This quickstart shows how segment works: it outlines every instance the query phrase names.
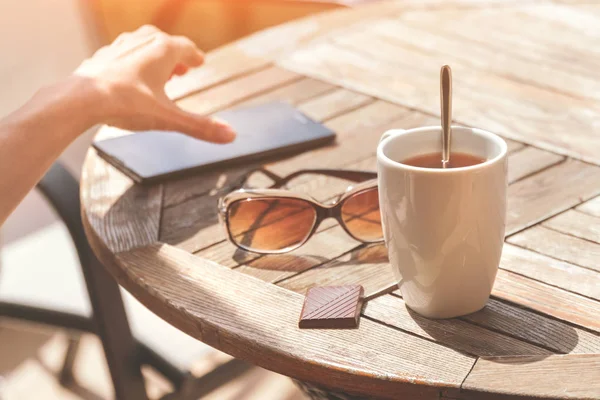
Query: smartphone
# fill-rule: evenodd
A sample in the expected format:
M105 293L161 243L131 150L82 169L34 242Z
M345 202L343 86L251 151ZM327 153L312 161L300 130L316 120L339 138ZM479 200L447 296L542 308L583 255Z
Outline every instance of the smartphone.
M164 131L146 131L95 142L93 146L101 157L133 179L136 183L155 183L170 178L193 174L221 167L256 161L303 151L329 143L335 139L335 133L323 125L312 120L291 105L283 102L274 102L265 104L224 111L213 115L226 121L233 127L237 134L236 141L226 144L214 144L195 139L180 133Z

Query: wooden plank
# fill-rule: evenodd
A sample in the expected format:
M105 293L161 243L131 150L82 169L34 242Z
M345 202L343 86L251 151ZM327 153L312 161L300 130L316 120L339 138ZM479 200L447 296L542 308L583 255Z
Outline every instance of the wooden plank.
M213 171L194 176L169 181L165 184L164 203L164 207L170 207L183 202L191 198L199 196L215 190L220 190L236 181L254 165L248 165L244 168L236 167ZM283 101L294 104L307 100L311 98L330 91L336 87L324 82L308 78L304 78L286 85L251 98L241 103L236 104L236 106L245 106L273 101Z
M509 238L507 242L532 250L545 254L560 260L574 264L600 272L600 265L598 261L600 258L600 244L592 242L571 236L540 226L536 226Z
M190 252L194 252L218 242L226 239L226 234L223 228L219 224L217 209L217 205L218 199L222 194L218 192L190 199L176 206L164 209L162 217L159 237L161 242L172 244L177 246Z
M595 299L600 301L600 286L598 282L600 275L598 272L584 268L546 256L545 255L505 243L503 250L500 268L526 276L535 280ZM552 243L552 245L560 245L557 243Z
M597 398L600 391L600 354L591 354L585 355L576 355L528 356L479 358L461 388L467 393L461 393L461 398L477 399L490 398L501 398L498 394L509 396L523 396L548 399L588 399ZM487 392L493 397L484 397Z
M292 104L297 104L318 96L331 92L338 88L336 86L323 81L310 78L302 78L300 80L253 97L238 104L238 106L247 106L265 103L272 101L283 101Z
M206 172L201 174L170 180L164 183L165 191L164 207L168 209L176 207L185 203L206 195L210 196L219 193L223 194L233 190L235 184L239 182L248 173L253 169L259 167L259 163L248 163L245 165L235 166Z
M301 109L308 116L313 119L322 121L351 110L356 109L373 101L373 99L369 96L341 88L338 88L329 93L302 104Z
M497 297L549 315L559 319L583 326L600 333L600 303L594 300L556 288L504 270L500 269L496 278L492 294Z
M520 307L491 298L485 308L477 312L461 317L465 320L496 331L502 332L525 341L536 344L560 353L600 353L600 334L595 334Z
M277 67L270 67L242 77L187 97L177 102L177 105L188 111L200 114L209 114L253 96L274 88L300 80L302 76Z
M170 99L179 100L196 92L215 86L219 84L268 67L270 63L269 58L252 56L236 49L235 46L229 45L215 50L209 53L205 57L205 62L203 66L188 71L185 75L173 77L166 85L165 90Z
M600 217L595 217L573 210L569 210L544 222L542 225L557 231L570 235L579 237L593 242L600 243Z
M600 193L600 168L574 160L567 161L515 183L508 188L508 198L506 235L510 235L535 224L551 216L574 206Z
M322 265L299 274L287 279L280 279L278 285L287 289L300 293L304 293L311 287L316 285L321 286L355 284L359 284L364 287L365 297L369 297L383 289L397 282L388 259L387 250L383 244L379 244L358 248L336 259L331 258ZM326 239L320 236L318 240L326 244Z
M161 213L162 185L135 185L133 181L99 157L94 149L89 149L81 176L81 195L82 211L90 229L94 230L96 235L102 238L108 248L115 253L150 244L158 241L159 226Z
M384 323L446 345L456 350L475 355L482 356L521 355L533 355L552 354L552 352L542 348L465 321L458 319L431 319L423 317L408 308L401 298L391 295L385 295L369 301L363 311L364 315Z
M509 157L508 182L513 183L519 180L543 169L554 165L564 160L564 157L553 153L548 152L532 147L528 147L513 154Z
M396 398L400 395L410 397L437 398L439 387L458 388L475 360L449 349L365 319L357 330L302 330L297 328L298 314L303 304L303 296L220 266L168 245L154 245L121 254L117 257L118 266L127 274L121 283L143 303L174 326L214 347L231 355L295 378L362 395L376 393L384 398Z
M343 115L333 118L327 122L327 126L334 131L341 133L353 133L361 131L363 135L368 136L364 133L368 132L368 135L378 140L383 132L379 132L381 126L395 121L399 124L394 127L404 129L413 127L407 124L414 121L409 119L409 114L416 114L415 119L422 115L387 101L377 100L376 101L359 109ZM407 121L405 123L400 119L404 117Z
M233 268L250 262L263 256L259 254L253 253L241 250L228 240L223 240L209 247L194 253L197 256L211 261L228 268Z
M576 210L596 217L600 217L600 196L599 196L585 202L577 207L576 206Z
M516 152L526 146L522 143L514 140L503 138L507 144L507 150L508 154L510 154Z
M598 107L582 99L576 99L569 95L532 85L523 81L515 81L501 75L478 70L463 64L453 64L454 88L454 98L466 100L454 103L454 114L460 123L471 126L477 126L549 151L582 159L596 164L600 163L600 141L594 129L590 127L600 114ZM413 40L414 46L401 47L393 45L357 30L351 35L338 36L328 41L316 42L290 53L278 60L278 65L302 74L329 81L350 89L435 115L439 115L438 96L439 65L443 65L447 59L445 55L433 54L421 49L419 40Z
M308 153L303 153L285 160L267 164L267 168L279 174L284 175L292 173L309 165L313 168L338 168L359 161L375 154L380 137L386 130L396 128L408 128L434 124L438 121L426 115L391 105L382 101L377 101L366 106L343 115L326 122L327 126L338 134L336 143L331 146L318 148ZM393 108L396 112L388 112Z

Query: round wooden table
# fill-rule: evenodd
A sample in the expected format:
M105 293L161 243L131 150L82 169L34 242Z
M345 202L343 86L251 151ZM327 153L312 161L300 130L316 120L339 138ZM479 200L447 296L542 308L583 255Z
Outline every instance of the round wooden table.
M316 386L333 398L472 399L529 396L537 398L600 398L600 196L600 112L600 5L574 1L421 1L401 0L323 14L264 31L210 53L205 66L169 84L168 91L186 109L208 114L229 107L278 100L288 101L338 133L337 144L263 164L270 171L283 175L308 167L375 169L375 150L380 134L391 127L406 128L439 123L439 67L450 63L454 73L454 112L456 122L488 129L506 137L510 149L509 192L505 247L492 298L484 310L455 320L428 320L408 311L395 284L383 246L364 246L352 240L335 223L324 226L306 245L289 255L263 256L235 251L217 220L216 202L240 176L257 165L228 169L149 186L137 185L89 150L84 168L81 194L85 227L93 248L117 281L151 310L181 330L222 351L303 382L317 396ZM362 284L368 298L358 330L299 330L298 319L306 290L313 285ZM315 177L299 181L294 187L323 201L343 191L348 183L331 178ZM98 137L128 134L117 129L103 128Z

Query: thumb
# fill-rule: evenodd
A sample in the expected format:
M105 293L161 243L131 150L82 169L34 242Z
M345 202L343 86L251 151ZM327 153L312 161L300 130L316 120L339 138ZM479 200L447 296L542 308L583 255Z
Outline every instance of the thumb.
M206 141L216 143L228 143L234 140L236 135L232 127L222 120L185 111L170 101L165 106L161 114L158 119L156 128L163 130L172 130L181 132L195 138Z

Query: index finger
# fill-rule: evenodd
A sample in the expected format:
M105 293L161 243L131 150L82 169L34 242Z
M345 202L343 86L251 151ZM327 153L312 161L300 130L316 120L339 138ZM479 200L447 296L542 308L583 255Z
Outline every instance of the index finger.
M178 59L178 64L182 64L190 68L197 67L203 64L204 60L204 54L189 38L182 36L171 36L170 40L175 49L177 53Z

